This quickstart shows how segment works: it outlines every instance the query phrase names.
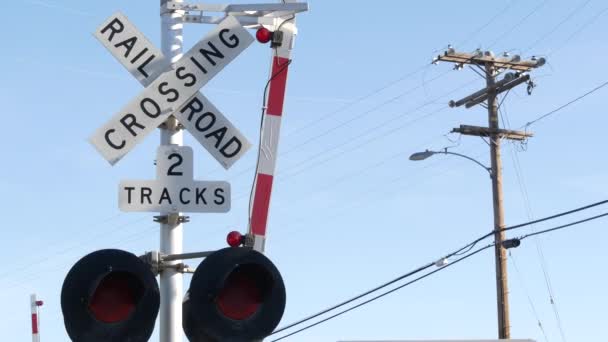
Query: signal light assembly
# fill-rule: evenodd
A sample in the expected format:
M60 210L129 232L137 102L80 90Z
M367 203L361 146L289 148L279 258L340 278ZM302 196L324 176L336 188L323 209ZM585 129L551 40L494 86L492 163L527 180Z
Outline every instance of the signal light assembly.
M78 261L69 271L64 281L61 293L61 304L66 330L71 340L75 342L96 342L119 341L142 342L148 341L153 331L160 304L159 288L150 266L129 252L114 249L98 250L87 255Z
M261 253L249 248L239 248L229 247L218 251L205 258L195 271L183 304L183 328L190 342L217 342L224 341L241 342L260 341L269 335L277 326L284 312L286 299L285 287L280 273L271 261Z
M283 32L279 31L271 31L264 27L260 27L256 32L256 37L257 41L263 44L270 42L272 48L279 47L282 45L283 37Z

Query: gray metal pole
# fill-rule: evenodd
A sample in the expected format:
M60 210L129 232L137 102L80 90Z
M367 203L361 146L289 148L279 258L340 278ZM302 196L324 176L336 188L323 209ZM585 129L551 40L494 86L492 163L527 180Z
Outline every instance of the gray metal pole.
M496 282L497 292L497 300L499 339L510 339L510 326L508 296L506 254L506 250L502 247L502 243L505 239L505 232L501 230L504 226L503 194L502 187L502 166L500 144L500 137L497 133L490 136L492 187L494 221L495 243ZM494 66L490 64L486 64L486 71L487 87L491 89L488 93L488 101L489 129L499 129L497 96L496 91L493 87L495 83L495 70Z
M175 268L166 268L160 272L160 289L161 295L160 318L160 342L181 342L183 338L182 325L183 275ZM180 11L162 12L161 19L161 48L163 53L173 64L182 57L183 41L183 25L176 20L184 15ZM183 250L183 228L178 219L180 214L159 213L162 216L167 214L167 220L161 223L160 232L160 253L165 254L181 254ZM183 145L183 133L178 128L177 121L172 116L161 129L161 145ZM168 0L160 0L162 5ZM176 2L183 2L183 0L172 0Z

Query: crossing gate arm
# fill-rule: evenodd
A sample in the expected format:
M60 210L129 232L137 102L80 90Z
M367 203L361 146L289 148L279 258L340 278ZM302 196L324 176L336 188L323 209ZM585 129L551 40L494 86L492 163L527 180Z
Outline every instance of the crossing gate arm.
M249 233L253 238L253 249L264 253L270 204L277 158L280 133L286 89L287 79L295 37L297 33L294 14L292 17L273 27L275 31L281 31L283 35L283 40L281 45L273 49L273 55L271 61L270 73L267 88L266 99L264 106L258 159L252 195L249 222Z

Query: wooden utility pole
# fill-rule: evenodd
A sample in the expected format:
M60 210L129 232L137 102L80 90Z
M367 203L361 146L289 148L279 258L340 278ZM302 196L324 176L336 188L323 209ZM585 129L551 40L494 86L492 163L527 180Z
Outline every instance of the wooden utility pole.
M530 76L524 73L545 63L544 59L534 59L527 61L521 61L519 56L499 58L495 58L491 52L484 52L478 51L474 54L459 53L450 47L443 55L439 55L434 61L440 61L456 63L455 68L460 69L467 65L473 68L479 68L486 81L486 87L458 101L450 101L450 107L457 107L464 104L467 109L485 102L488 110L489 127L482 127L462 125L452 131L466 135L485 137L489 139L491 162L495 248L498 325L498 339L510 339L510 328L506 255L506 249L502 246L505 240L504 221L502 178L501 139L522 140L532 137L531 133L503 129L499 127L497 95L525 82L529 84L530 89L533 85L530 80ZM496 81L496 75L507 70L516 71L507 73L502 80Z

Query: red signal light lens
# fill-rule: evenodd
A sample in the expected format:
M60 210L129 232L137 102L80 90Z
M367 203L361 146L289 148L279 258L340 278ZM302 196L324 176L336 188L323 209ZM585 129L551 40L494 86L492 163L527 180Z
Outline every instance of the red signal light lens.
M256 38L259 42L264 44L270 42L272 38L273 34L274 33L264 27L260 27L256 32Z
M226 239L229 246L234 247L239 247L243 242L244 237L243 236L240 232L236 231L233 231L228 234Z
M258 269L255 265L239 265L230 273L225 282L217 297L216 303L219 310L224 316L234 320L244 320L249 318L256 313L261 306L266 289L263 288L265 284L257 279L261 276Z
M94 292L89 303L89 310L97 320L106 323L114 323L126 320L132 313L142 295L143 290L143 286L138 279L131 274L126 272L111 272L101 280Z

